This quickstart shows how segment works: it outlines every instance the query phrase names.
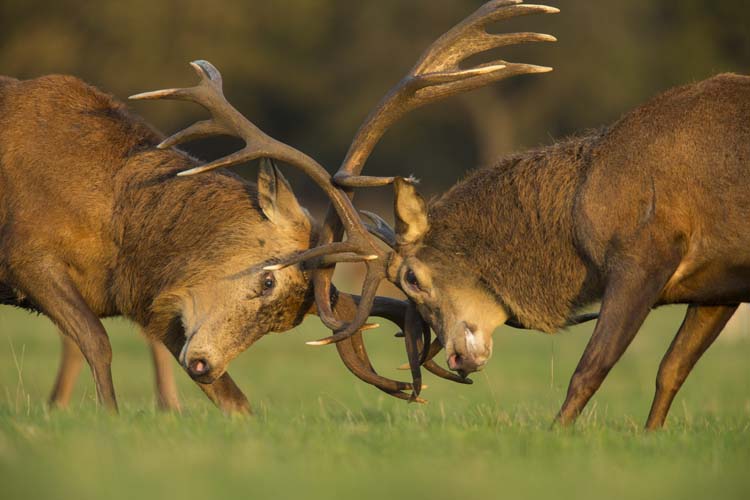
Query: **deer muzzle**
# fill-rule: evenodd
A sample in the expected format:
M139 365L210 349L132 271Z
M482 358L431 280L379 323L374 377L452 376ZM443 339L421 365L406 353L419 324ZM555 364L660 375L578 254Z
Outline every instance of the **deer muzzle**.
M197 382L206 384L214 382L221 374L221 370L217 369L220 364L217 360L212 360L211 353L206 351L205 349L201 349L200 342L193 342L195 334L188 337L181 351L179 358L180 363L192 379Z
M487 334L472 324L465 322L461 322L458 327L454 330L454 334L446 341L446 351L447 361L450 369L464 375L481 370L490 358L492 353L492 341L491 334Z

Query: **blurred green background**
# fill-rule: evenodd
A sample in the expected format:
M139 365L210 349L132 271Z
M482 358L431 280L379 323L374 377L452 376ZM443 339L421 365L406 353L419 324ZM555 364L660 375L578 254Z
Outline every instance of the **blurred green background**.
M209 59L223 72L227 97L266 132L307 152L331 170L337 168L356 129L369 110L408 69L431 41L482 4L481 0L277 0L273 1L217 0L212 2L136 0L121 2L2 0L0 4L0 73L26 79L49 73L72 73L123 99L135 92L193 84L195 77L187 62L197 59ZM724 71L747 72L750 66L750 8L745 0L660 0L597 1L573 0L547 2L562 9L560 15L524 17L497 24L496 31L526 30L554 34L560 42L503 48L487 56L555 67L553 74L518 77L417 111L393 127L375 151L366 171L375 174L414 174L423 180L422 189L428 193L438 193L461 177L466 170L491 161L496 155L540 144L609 123L648 98L673 86L696 81ZM132 107L165 132L173 132L203 115L202 109L183 103L133 103ZM188 148L203 159L229 152L237 143L230 140L208 140ZM294 176L296 189L308 205L317 206L323 197L302 178ZM378 190L360 195L365 205L387 198L388 194Z
M44 405L56 368L59 346L53 326L44 318L8 308L0 309L0 485L2 498L158 498L178 496L274 498L495 497L524 498L749 498L750 403L747 335L724 335L705 356L676 400L665 431L652 436L639 431L649 408L657 366L681 320L683 307L656 310L573 430L548 429L593 325L553 337L502 329L496 333L496 355L470 388L427 377L427 406L408 405L387 397L352 377L337 359L334 348L307 348L303 342L325 334L314 317L292 332L265 339L234 361L230 370L257 410L254 419L226 419L178 372L184 414L163 416L154 410L150 361L144 344L126 320L107 320L114 351L113 371L123 415L112 418L97 411L90 374L84 371L70 411L50 413ZM268 133L311 154L331 170L338 166L359 123L384 92L409 69L423 49L435 38L480 5L482 1L448 0L153 1L108 2L0 0L0 73L28 79L47 73L72 73L123 99L139 91L192 84L195 77L186 62L200 58L211 60L223 72L228 99ZM747 74L750 63L750 7L742 0L627 1L601 2L574 0L547 3L562 8L561 15L527 17L498 25L497 31L531 30L556 34L559 43L507 48L487 56L556 67L552 74L516 78L415 112L393 127L373 154L368 174L417 174L426 193L439 193L470 169L497 156L608 123L660 91L728 70ZM135 103L130 106L167 133L205 115L199 108L183 103ZM405 376L392 368L404 361L402 342L392 338L393 326L367 334L377 366L390 376ZM191 144L189 150L204 160L231 152L238 142L219 138ZM302 176L289 174L305 205L318 208L325 200ZM359 204L382 209L391 201L387 189L361 193Z

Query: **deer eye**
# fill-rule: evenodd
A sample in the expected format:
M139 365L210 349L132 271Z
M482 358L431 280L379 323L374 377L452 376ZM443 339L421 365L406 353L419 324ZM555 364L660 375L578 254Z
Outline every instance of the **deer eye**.
M276 285L276 281L274 275L270 272L263 275L262 280L262 292L264 295L270 293Z
M420 289L420 285L415 273L412 269L408 269L405 274L404 277L405 280L408 285L416 289Z

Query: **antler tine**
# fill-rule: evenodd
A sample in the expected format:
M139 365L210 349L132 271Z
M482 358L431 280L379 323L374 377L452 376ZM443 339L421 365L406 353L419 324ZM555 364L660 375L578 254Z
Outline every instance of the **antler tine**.
M557 41L550 35L534 33L490 34L485 30L488 24L518 16L540 13L556 13L560 11L556 8L540 5L522 4L522 0L495 0L487 3L435 41L422 56L411 72L415 76L435 75L439 83L442 78L449 79L456 76L470 77L477 73L474 69L460 70L458 64L472 55L499 47L521 43L543 41Z
M333 177L339 186L351 188L383 185L393 181L393 177L379 178L359 175L364 163L387 128L404 115L417 107L515 75L552 71L550 67L512 63L500 60L466 69L459 67L460 63L473 55L495 48L522 43L537 42L553 42L557 39L550 35L535 33L491 34L486 31L487 24L517 16L541 13L548 14L560 12L556 8L540 5L522 4L522 0L494 0L485 4L472 14L440 37L426 50L412 69L377 105L360 128L339 171Z
M336 344L337 351L345 365L355 376L394 397L412 402L426 403L425 401L417 396L419 390L414 391L414 387L422 388L421 381L416 380L411 384L388 379L377 374L369 360L362 335L361 330ZM402 326L405 316L405 304L398 300L379 297L373 312ZM341 293L334 309L343 316L350 316L357 308L358 297ZM412 390L411 394L403 391Z
M431 373L441 378L458 383L469 385L473 384L473 380L467 377L461 376L445 369L437 364L433 359L443 348L438 338L429 343L429 328L424 324L427 334L424 336L425 340L423 345L428 347L423 349L421 358L419 361L421 365ZM410 370L414 371L414 361L410 356L409 362L402 365L397 369L401 370ZM405 340L408 339L408 334L404 333ZM407 343L407 353L409 348ZM418 347L422 350L422 345Z
M412 384L391 380L377 374L369 363L369 359L365 360L358 355L358 351L363 352L356 339L361 340L361 334L357 333L344 341L337 343L336 347L342 360L347 368L356 376L362 380L395 397L402 399L409 399L411 395L402 391L413 390Z
M391 321L406 332L405 337L411 336L413 340L417 338L414 326L420 326L424 335L424 343L416 345L416 351L421 350L421 357L410 355L410 360L405 369L412 369L413 381L409 388L401 384L407 384L380 377L373 368L366 351L361 331L349 338L337 343L338 351L348 369L362 380L397 398L411 401L424 402L413 388L421 386L421 374L415 377L414 363L424 366L428 371L439 377L462 384L473 384L472 380L453 373L439 366L431 359L443 349L439 339L429 344L429 328L419 315L408 318L410 303L406 301L378 296L373 305L371 314ZM356 304L360 303L360 297L341 293L335 309L344 314L353 312ZM406 394L403 390L412 390L412 394Z
M227 101L223 93L223 81L219 70L209 62L204 60L199 60L189 63L199 77L199 84L188 88L176 88L142 93L129 97L134 100L173 99L194 102L206 108L212 115L211 119L198 122L164 140L158 147L167 148L194 139L220 134L232 135L244 139L245 147L233 154L210 163L180 173L179 175L193 175L222 167L226 167L263 157L269 157L292 164L306 173L330 195L333 190L326 188L330 184L328 172L310 157L299 151L267 135L243 115Z
M463 377L447 370L435 363L433 359L442 349L442 345L437 338L430 344L429 327L419 315L407 317L410 306L410 302L384 297L377 297L372 310L372 315L384 318L396 324L403 330L409 356L409 362L401 368L413 370L411 375L415 378L415 363L422 366L436 376L458 383L470 385L474 382L467 377ZM418 338L415 331L417 323L422 330L423 338L421 345L417 342ZM421 355L418 359L413 354L409 354L410 348L417 352L421 350ZM411 328L408 326L411 321L416 321ZM418 387L415 379L412 386ZM352 296L354 300L358 302L358 297ZM414 342L412 346L408 346L408 342Z
M405 344L409 364L413 381L414 381L412 394L414 398L418 397L420 392L422 377L421 375L422 353L420 353L420 336L423 332L423 325L422 320L416 309L416 305L410 300L407 308L403 327Z
M432 360L427 360L423 365L429 372L441 378L454 382L462 384L469 385L473 384L473 380L467 377L463 377L447 370L436 363Z
M377 295L377 290L380 283L385 275L385 266L382 260L380 261L367 261L365 264L367 269L362 291L355 317L349 324L332 335L312 342L307 342L308 345L320 346L338 342L347 338L356 333L367 320L370 314ZM320 316L324 323L323 316ZM327 282L329 278L325 278Z
M365 226L369 232L377 237L391 248L395 248L397 243L394 229L381 217L373 212L365 211L358 212L372 221L375 225L365 224Z
M425 358L422 364L428 371L437 376L454 382L469 385L473 384L473 380L467 377L461 376L445 369L437 364L433 359L443 348L442 344L440 343L439 339L435 339L426 350Z

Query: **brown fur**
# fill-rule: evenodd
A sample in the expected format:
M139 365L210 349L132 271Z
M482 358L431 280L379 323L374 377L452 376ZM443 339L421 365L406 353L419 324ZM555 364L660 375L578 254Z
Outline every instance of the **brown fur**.
M470 334L440 323L447 309L454 318L456 306L440 299L440 289L472 286L490 292L507 313L529 327L551 332L563 327L577 309L599 299L603 301L598 325L572 380L559 421L572 422L630 342L651 307L667 303L691 303L691 310L660 370L649 427L661 425L674 395L695 363L716 336L738 303L750 300L750 77L726 73L702 82L670 90L624 116L612 126L541 149L506 158L491 167L475 171L424 209L430 225L418 241L399 248L402 269L408 265L431 290L417 290L404 281L405 269L394 272L436 330L444 336L460 335L475 342ZM470 357L461 339L445 338L447 351ZM417 196L401 185L404 197ZM481 363L468 363L469 370L481 368ZM466 332L476 329L466 317ZM414 226L424 223L420 217L412 217ZM409 203L396 201L396 211Z
M446 257L446 266L458 259L469 267L472 273L482 277L483 284L525 325L545 331L555 331L565 324L575 309L591 300L592 291L583 290L588 272L577 249L573 213L575 196L584 176L591 146L599 134L574 139L546 148L507 158L492 167L475 171L429 205L430 229L424 238L425 253L434 248L435 253ZM540 283L554 283L550 286L539 286Z
M49 76L27 81L0 79L0 298L3 302L43 311L79 343L96 376L108 370L109 345L95 317L123 315L137 322L151 338L164 342L177 356L184 341L185 309L189 304L197 323L204 324L209 315L217 330L211 333L219 359L214 378L222 375L227 361L268 331L284 331L298 323L308 303L307 278L298 267L276 273L277 285L270 294L261 294L259 263L307 248L312 238L309 217L296 205L286 212L296 215L278 224L268 220L259 206L257 187L224 170L193 177L175 177L176 173L196 165L195 160L176 150L156 150L162 136L126 110L122 104L71 76ZM213 318L215 306L200 307L212 300L223 301L217 308L226 316ZM224 375L226 392L237 394L230 378ZM201 386L216 401L219 389ZM247 404L240 400L226 403L228 408ZM94 359L104 358L99 370Z

